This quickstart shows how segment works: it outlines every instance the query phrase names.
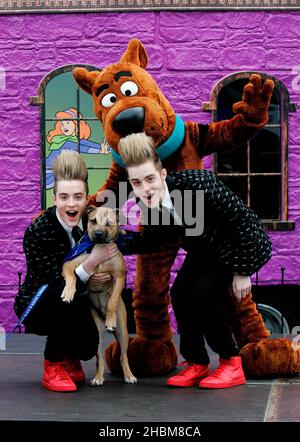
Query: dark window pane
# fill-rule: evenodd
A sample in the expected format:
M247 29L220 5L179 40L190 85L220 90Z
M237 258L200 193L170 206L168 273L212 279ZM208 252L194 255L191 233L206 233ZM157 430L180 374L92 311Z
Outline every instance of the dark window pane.
M275 89L274 91L271 100L270 105L268 110L269 114L269 119L268 124L280 124L280 97L277 91Z
M234 151L227 153L219 153L215 156L217 156L217 173L247 173L247 145L245 145Z
M250 173L281 173L281 136L280 93L276 89L273 93L269 109L269 118L268 125L276 125L280 126L275 128L266 127L257 134L250 142L250 158L247 157L247 149L243 147L227 154L218 154L216 157L216 168L218 174L227 173L234 173L236 174L248 172L248 159L250 164ZM281 209L281 176L261 176L251 177L250 184L251 192L248 188L248 178L235 176L229 177L219 177L237 194L247 203L247 191L250 191L250 205L262 219L280 219ZM248 77L243 79L237 79L224 87L218 94L217 109L217 120L230 119L234 115L232 111L232 105L237 102L242 100L243 88L249 81Z
M280 132L280 128L271 128L267 127L259 131L257 135L250 141L250 172L253 173L281 173L281 149Z
M229 176L231 177L219 175L218 178L240 198L247 204L247 177L243 177L237 176L239 177L235 177Z
M218 105L217 114L217 119L218 121L231 118L234 115L232 111L232 106L233 104L242 100L243 90L244 86L250 81L247 79L238 79L223 87L218 96L217 107ZM274 90L271 100L269 108L269 124L280 124L280 97L277 91Z
M251 177L251 181L250 204L251 208L256 212L261 219L273 219L278 220L280 219L281 197L281 176L257 176Z
M232 105L237 102L242 100L242 95L244 86L248 83L248 79L239 79L230 83L223 88L220 92L218 96L218 100L217 119L218 121L231 118L234 115L232 111Z

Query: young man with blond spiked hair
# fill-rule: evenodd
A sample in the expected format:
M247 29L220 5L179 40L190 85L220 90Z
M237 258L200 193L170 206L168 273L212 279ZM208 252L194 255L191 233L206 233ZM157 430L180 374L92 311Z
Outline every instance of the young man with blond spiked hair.
M229 305L228 284L232 290L234 303L247 296L251 287L250 275L256 272L271 258L271 243L255 213L250 209L210 171L202 170L185 170L167 174L155 150L152 139L145 134L132 134L122 139L119 144L119 152L127 171L129 181L138 200L142 213L141 217L145 231L150 230L156 240L160 236L162 241L171 241L179 236L182 241L182 247L188 252L171 290L172 302L180 334L180 352L186 360L186 367L179 373L169 378L167 382L169 386L187 387L197 385L202 388L228 388L246 383L238 348L228 325L225 307ZM209 357L205 346L204 337L214 352L219 354L220 364L216 370L209 372ZM200 225L204 214L204 226ZM202 194L204 206L200 204Z
M63 150L53 163L53 172L55 180L53 194L54 206L47 209L31 223L25 232L23 245L26 257L27 271L25 279L16 297L14 306L17 316L20 317L40 287L47 284L47 288L35 307L25 320L26 332L47 336L44 354L45 358L42 382L42 386L51 391L77 391L76 382L84 381L85 377L80 360L87 360L96 355L98 347L98 333L90 312L87 296L80 296L87 292L85 284L90 277L96 282L104 281L111 277L106 274L93 274L94 268L100 263L114 256L117 251L116 244L110 244L106 246L95 245L88 259L81 266L76 269L77 279L77 291L73 302L69 304L62 301L61 296L65 283L62 276L62 267L64 259L71 249L80 238L81 231L85 230L87 222L84 212L87 204L88 184L88 172L85 164L79 153L69 150Z

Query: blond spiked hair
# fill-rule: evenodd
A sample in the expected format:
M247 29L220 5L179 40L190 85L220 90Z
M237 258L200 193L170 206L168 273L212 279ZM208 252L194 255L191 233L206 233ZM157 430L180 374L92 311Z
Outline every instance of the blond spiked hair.
M53 192L55 196L57 188L57 182L61 180L79 180L83 181L85 185L86 191L88 194L88 171L86 165L84 161L78 152L68 149L64 149L59 155L53 162L53 167L52 167L54 178L54 185Z
M154 162L155 167L158 171L162 169L162 164L160 159L155 149L155 146L152 138L148 136L144 133L135 133L127 136L121 139L118 146L119 153L126 167L133 166L137 166L142 164L149 160Z

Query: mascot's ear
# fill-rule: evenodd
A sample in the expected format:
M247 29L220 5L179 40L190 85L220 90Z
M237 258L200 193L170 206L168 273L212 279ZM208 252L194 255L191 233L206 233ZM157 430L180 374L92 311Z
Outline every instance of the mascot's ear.
M148 63L148 56L146 50L142 44L138 39L131 39L128 44L128 46L120 61L123 62L133 63L144 69L145 69Z
M99 71L89 71L83 68L74 68L73 73L74 77L77 83L83 90L92 95L92 88L94 84L96 79L100 73Z

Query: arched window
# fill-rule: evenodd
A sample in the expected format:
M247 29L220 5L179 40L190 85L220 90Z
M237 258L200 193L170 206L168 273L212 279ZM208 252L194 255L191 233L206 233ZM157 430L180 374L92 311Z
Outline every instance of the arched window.
M287 184L288 174L288 111L295 111L295 107L290 103L288 90L279 80L269 75L258 72L263 79L272 78L275 83L275 87L269 110L269 122L258 134L249 141L245 147L226 154L215 154L213 162L214 169L218 176L258 214L268 229L277 230L294 230L294 222L288 221L288 188ZM216 84L212 91L211 102L203 104L204 110L212 112L213 121L219 121L233 117L232 105L241 100L243 89L249 80L250 75L255 72L239 72L226 77Z
M42 175L41 179L42 197L41 205L43 209L52 205L52 192L53 184L52 163L54 158L58 156L62 149L69 149L76 150L83 156L89 171L89 190L91 194L96 192L107 176L112 161L111 150L107 145L104 138L102 125L95 116L93 110L93 101L91 96L79 88L74 79L72 72L74 68L80 66L90 70L101 70L97 67L86 65L69 65L54 70L44 77L39 86L37 97L31 97L31 104L41 106L41 165Z

